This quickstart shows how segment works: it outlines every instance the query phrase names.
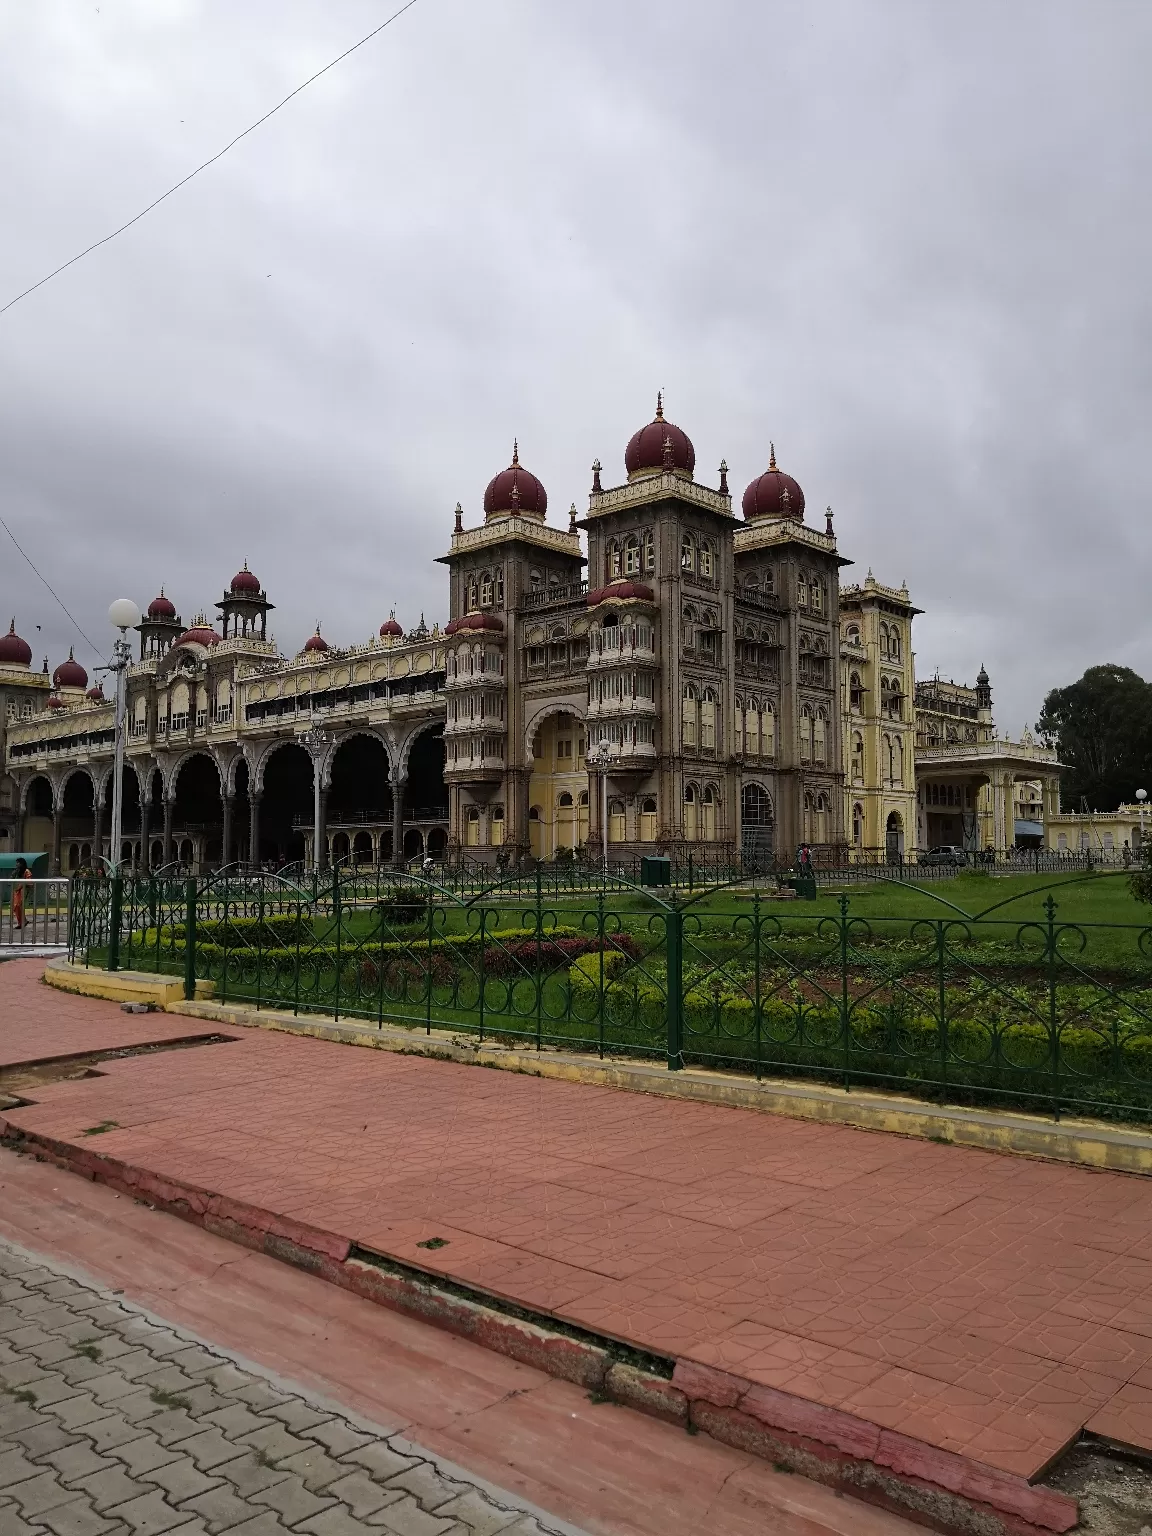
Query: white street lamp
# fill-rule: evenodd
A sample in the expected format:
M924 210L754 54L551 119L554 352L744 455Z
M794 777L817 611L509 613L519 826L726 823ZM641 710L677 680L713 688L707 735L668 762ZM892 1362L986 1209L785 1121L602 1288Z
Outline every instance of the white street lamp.
M1148 791L1142 788L1136 789L1136 798L1138 802L1140 811L1141 853L1143 858L1145 843L1145 805L1148 798Z
M120 633L113 647L113 654L109 669L115 673L115 747L110 857L112 875L120 874L121 859L123 778L124 765L127 685L127 671L131 658L131 648L126 638L127 631L136 627L141 621L141 610L131 599L123 598L114 601L109 608L109 621Z
M313 867L314 872L320 871L321 811L321 786L323 751L332 738L330 733L321 728L327 712L317 711L312 714L310 728L300 735L299 739L312 756L314 784Z
M609 765L619 755L606 738L590 747L586 754L586 761L599 772L601 784L601 809L602 859L604 874L608 874L608 797L607 790Z

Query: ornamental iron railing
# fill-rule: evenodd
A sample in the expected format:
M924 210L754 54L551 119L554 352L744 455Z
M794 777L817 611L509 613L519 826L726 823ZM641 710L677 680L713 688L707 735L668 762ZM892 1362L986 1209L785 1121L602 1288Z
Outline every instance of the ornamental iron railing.
M190 999L205 982L221 1001L455 1034L457 1039L662 1061L670 1071L692 1064L764 1077L795 1077L956 1102L994 1103L1141 1121L1152 1116L1152 925L1065 921L1052 889L1027 917L1007 915L1018 894L971 914L926 886L919 893L932 915L876 915L847 892L823 897L824 912L751 884L656 893L620 878L566 870L567 882L540 869L496 880L446 883L393 873L388 884L341 871L319 880L223 875L199 880L76 879L70 948L79 963L178 974Z

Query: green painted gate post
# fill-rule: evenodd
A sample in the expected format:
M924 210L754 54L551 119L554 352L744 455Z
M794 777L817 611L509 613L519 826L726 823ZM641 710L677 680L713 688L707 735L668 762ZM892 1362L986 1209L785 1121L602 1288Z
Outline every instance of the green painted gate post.
M679 907L674 905L666 913L667 1015L667 1065L669 1070L683 1069L683 914Z
M118 866L111 880L108 954L107 969L114 972L119 969L120 955L120 933L123 893L122 876Z
M185 951L184 997L187 1002L195 1000L196 977L196 879L192 877L186 881Z

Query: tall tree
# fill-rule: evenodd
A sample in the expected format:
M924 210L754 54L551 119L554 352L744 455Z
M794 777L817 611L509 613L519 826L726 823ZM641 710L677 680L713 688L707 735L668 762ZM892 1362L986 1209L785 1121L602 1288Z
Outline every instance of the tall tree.
M1036 728L1045 742L1054 747L1068 770L1062 781L1062 801L1066 810L1078 809L1085 798L1090 810L1109 811L1133 800L1137 787L1152 787L1152 686L1130 668L1109 664L1089 668L1078 681L1048 693Z

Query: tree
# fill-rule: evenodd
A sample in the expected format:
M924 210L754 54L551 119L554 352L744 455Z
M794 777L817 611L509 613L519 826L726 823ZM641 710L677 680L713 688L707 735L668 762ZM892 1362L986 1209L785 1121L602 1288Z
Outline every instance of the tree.
M1089 668L1077 682L1048 692L1036 729L1045 743L1055 748L1067 771L1062 781L1062 797L1065 809L1076 809L1085 798L1090 810L1110 811L1133 799L1136 790L1152 777L1152 686L1130 668L1109 664Z

